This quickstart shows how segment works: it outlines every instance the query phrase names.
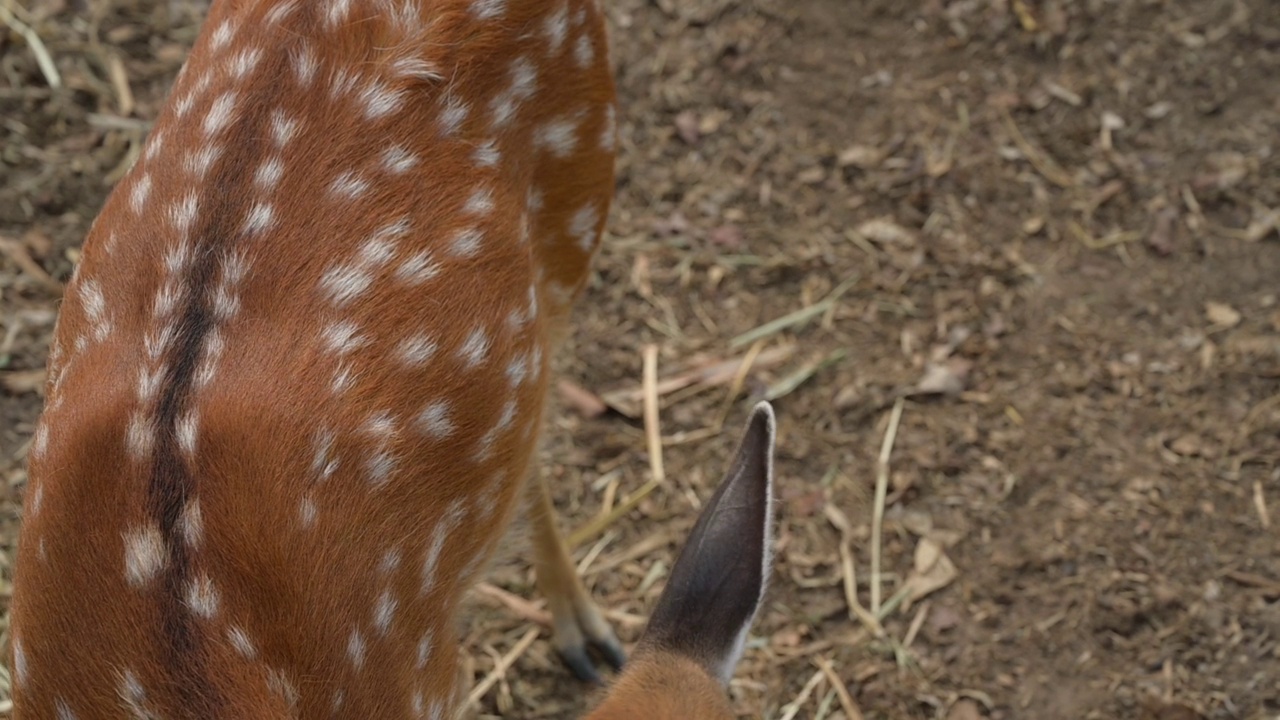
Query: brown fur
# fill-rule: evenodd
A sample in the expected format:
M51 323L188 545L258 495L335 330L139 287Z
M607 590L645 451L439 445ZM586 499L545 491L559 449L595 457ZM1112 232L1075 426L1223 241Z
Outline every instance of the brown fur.
M662 653L653 653L635 657L625 673L613 686L604 700L585 720L731 720L735 716L721 686L695 662L677 655Z
M554 4L509 0L502 21L477 21L462 0L421 0L422 28L409 35L359 1L340 30L324 29L321 3L301 2L279 27L265 22L276 0L217 1L149 141L158 151L140 160L113 193L91 231L59 321L50 366L49 405L41 420L48 448L32 454L27 510L18 554L11 623L29 671L14 680L14 718L52 718L64 706L82 720L152 713L165 719L329 717L336 691L344 693L339 717L412 717L411 693L448 704L456 691L455 613L469 581L463 566L483 563L510 517L532 458L548 383L548 358L585 280L590 257L566 231L567 218L588 201L599 206L598 235L612 192L613 155L599 144L614 97L601 15L589 0L572 0L594 44L597 62L579 69L570 48L553 57L535 31ZM152 307L169 276L163 260L176 242L168 212L189 191L200 200L175 317L184 318L159 363L165 369L154 401L139 399L139 374L147 367L146 338L158 330ZM317 288L326 270L353 257L367 237L399 216L411 217L414 230L358 303L334 312ZM471 155L488 137L489 101L509 82L511 60L525 53L538 69L538 90L498 139L499 167L476 168ZM381 119L364 119L353 96L334 101L328 90L339 67L404 91L402 107ZM142 589L125 582L125 535L135 529L158 523L168 550L164 569ZM494 190L482 253L474 258L450 257L446 247L453 233L472 223L457 210L482 181ZM395 477L373 491L363 469L372 449L361 428L383 410L399 423L388 445L397 458ZM367 341L348 356L354 384L339 397L329 389L340 359L322 343L330 322L354 321ZM254 186L254 172L273 155L272 114L281 107L299 124L284 153L284 177L268 197ZM570 156L559 159L532 147L530 132L550 121L580 110L580 143ZM210 317L227 256L239 251L251 261L238 293L239 312L223 322ZM395 266L415 247L432 252L440 274L413 291L393 290ZM434 398L450 402L454 431L445 441L425 440L412 427L417 413ZM440 550L435 586L423 596L421 571L434 532L457 500L463 516ZM393 360L398 342L413 332L427 332L440 348L422 368L402 368ZM210 577L220 600L213 618L194 617L183 604L185 587ZM215 97L235 91L235 113L220 138L205 139L200 125ZM154 450L141 461L126 451L130 419L139 413L157 423ZM453 355L477 326L489 330L488 360L474 369L461 369ZM359 202L334 201L327 187L345 168L362 171L370 186ZM472 109L454 137L440 138L435 128L446 93L468 102ZM398 177L375 172L380 152L394 142L415 153L419 164ZM517 401L518 417L483 460L470 459L509 399ZM337 471L320 481L312 468L316 432L332 429ZM187 550L173 515L198 499L203 522L201 543ZM535 347L542 352L532 380L513 390L504 371L509 361ZM200 389L193 376L215 331L226 341L211 385ZM189 153L214 145L223 148L202 182L194 185L184 165ZM263 196L272 203L274 228L256 237L242 230L246 216ZM388 68L408 56L438 67L445 80L392 76ZM312 88L299 88L291 65L305 44L320 62ZM399 603L386 636L370 626L375 603L385 588ZM190 412L199 416L198 445L190 457L182 453L174 423ZM519 223L530 190L544 191L544 211L533 215L530 244L519 243ZM262 51L256 66L240 81L227 76L227 62L249 45ZM523 310L531 283L537 287L539 309L519 333L504 330L508 314ZM100 289L112 327L99 340L87 287ZM233 625L252 637L254 656L244 658L226 638ZM417 641L432 631L434 652L425 671L415 670ZM364 635L364 665L354 668L347 649L354 628ZM227 48L214 50L211 36L229 18L237 28ZM120 697L126 671L146 690L142 700ZM140 214L131 207L131 195L145 176L151 187ZM298 507L310 497L318 511L312 528L301 526ZM378 562L391 549L402 553L399 566L381 576ZM185 118L175 109L214 70Z

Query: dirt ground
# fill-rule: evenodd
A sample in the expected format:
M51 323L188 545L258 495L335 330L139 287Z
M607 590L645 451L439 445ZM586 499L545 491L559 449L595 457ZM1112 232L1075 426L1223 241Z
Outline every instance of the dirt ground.
M555 476L567 527L579 529L645 484L650 466L635 400L644 345L658 344L660 377L687 380L662 397L665 481L628 513L581 539L577 555L625 640L633 641L699 504L718 480L750 403L770 396L779 414L779 533L775 580L731 692L741 717L784 718L1241 718L1280 718L1280 67L1280 16L1271 0L923 0L607 0L623 107L619 186L608 239L562 370L576 391L553 421L543 469ZM0 517L4 586L21 511L25 451L40 404L41 370L61 288L89 223L142 140L198 26L200 9L175 0L3 0L0 56L0 470L9 490ZM491 717L569 718L588 702L541 636L503 673L491 673L541 616L526 563L518 555L497 565L488 582L534 605L491 591L480 596L467 639L477 681L494 679L481 704ZM38 34L62 82L54 91L21 27ZM883 525L876 527L876 483L887 434Z

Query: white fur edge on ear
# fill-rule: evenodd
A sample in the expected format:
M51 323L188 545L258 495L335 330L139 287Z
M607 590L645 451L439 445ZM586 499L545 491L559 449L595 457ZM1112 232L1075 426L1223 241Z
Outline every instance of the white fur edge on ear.
M761 607L772 576L774 536L774 478L773 465L776 437L776 416L769 401L761 401L754 406L747 424L748 429L758 415L764 414L766 427L765 469L766 477L766 505L764 525L762 529L764 540L763 547L761 585L754 612L742 625L731 649L715 672L716 679L725 687L729 685L744 651L747 638Z

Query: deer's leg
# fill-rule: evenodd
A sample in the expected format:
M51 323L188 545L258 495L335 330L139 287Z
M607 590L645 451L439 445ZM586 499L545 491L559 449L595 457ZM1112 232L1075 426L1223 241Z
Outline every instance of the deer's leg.
M527 484L531 495L529 507L535 571L539 590L546 599L553 618L554 644L565 662L581 680L600 682L600 678L588 654L588 648L594 648L612 668L620 670L625 660L625 654L616 636L585 588L557 527L555 509L545 480L540 475Z

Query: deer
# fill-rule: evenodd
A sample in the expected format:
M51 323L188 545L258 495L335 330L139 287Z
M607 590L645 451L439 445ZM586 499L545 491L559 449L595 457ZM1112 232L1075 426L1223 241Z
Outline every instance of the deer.
M604 15L597 0L215 0L133 166L111 192L91 226L64 295L49 352L44 406L31 439L11 606L12 717L66 720L131 719L448 718L463 711L459 626L462 606L519 513L526 513L534 576L551 616L553 646L571 672L592 686L602 683L597 661L619 672L588 718L731 718L727 687L763 599L771 561L774 412L767 402L754 406L724 479L700 514L630 658L579 576L558 528L550 487L534 466L548 408L552 356L568 336L571 308L585 291L613 198L618 112Z

